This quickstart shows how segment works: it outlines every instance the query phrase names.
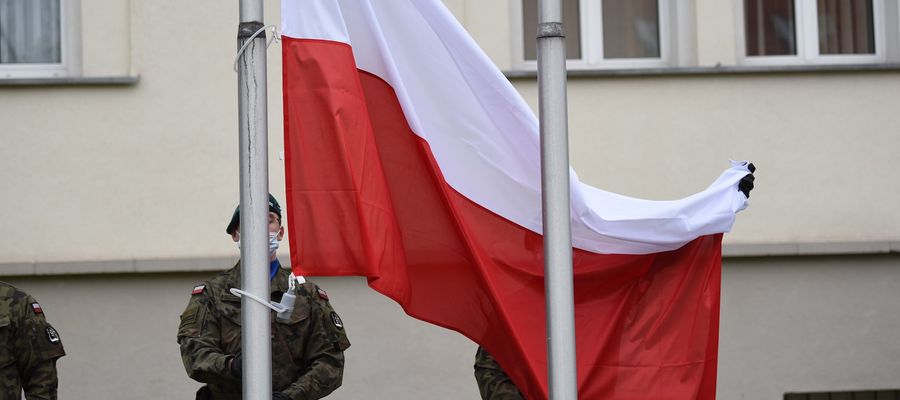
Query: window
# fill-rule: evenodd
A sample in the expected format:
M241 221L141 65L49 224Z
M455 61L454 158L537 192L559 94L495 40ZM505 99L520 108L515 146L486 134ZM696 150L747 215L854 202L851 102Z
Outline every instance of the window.
M660 67L669 65L670 53L670 8L668 0L563 0L563 21L566 32L566 49L569 69ZM514 38L517 42L514 47L514 58L522 69L536 69L536 37L538 18L538 0L522 0L514 2L515 8Z
M71 1L51 0L0 0L0 78L41 77L58 77L71 75L73 71L73 47L68 33L74 24L70 15L75 7Z
M739 46L744 64L795 64L810 63L823 64L884 62L884 21L883 0L742 0L742 13Z

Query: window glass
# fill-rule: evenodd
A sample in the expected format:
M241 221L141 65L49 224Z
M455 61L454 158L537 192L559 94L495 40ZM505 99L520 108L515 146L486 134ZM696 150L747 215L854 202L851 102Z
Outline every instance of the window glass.
M793 0L744 0L744 16L746 31L746 51L748 56L791 55L797 55L796 38L795 9Z
M605 59L628 58L660 58L659 17L658 0L602 0L602 19L604 55Z
M579 0L562 0L563 16L563 20L566 37L566 51L567 59L581 59L581 38ZM522 4L523 10L523 46L525 60L533 61L536 60L536 41L538 18L538 0L523 0Z
M817 0L817 9L819 40L819 54L875 54L873 11L872 0Z
M0 64L39 63L61 63L60 5L58 0L0 0Z

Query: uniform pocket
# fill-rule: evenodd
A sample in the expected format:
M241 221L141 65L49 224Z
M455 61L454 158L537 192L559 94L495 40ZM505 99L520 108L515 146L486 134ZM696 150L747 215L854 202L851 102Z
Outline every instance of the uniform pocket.
M207 311L207 307L199 301L192 301L181 315L178 333L178 338L185 337L199 337L202 329L202 321L204 321Z
M224 292L219 298L219 301L217 305L217 312L235 325L240 326L241 324L241 298L228 292Z
M289 320L285 321L282 321L276 318L275 321L280 324L292 325L305 320L309 318L310 314L310 305L308 299L304 296L298 295L295 301L294 305L294 309Z

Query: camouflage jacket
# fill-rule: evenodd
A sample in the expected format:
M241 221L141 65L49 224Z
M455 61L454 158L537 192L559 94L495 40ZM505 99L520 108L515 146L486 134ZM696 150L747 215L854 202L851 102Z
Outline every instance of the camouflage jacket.
M295 400L319 399L326 396L342 384L344 360L343 351L350 346L341 320L328 301L327 294L313 283L297 285L295 307L289 322L277 321L272 312L272 378L273 390L284 394ZM229 292L229 288L240 287L240 263L233 268L220 274L212 279L194 287L189 303L182 315L177 337L186 371L191 378L207 384L206 389L213 399L241 399L241 381L228 372L229 361L241 351L241 299ZM281 296L288 288L289 270L280 268L271 284L272 300L279 301Z
M482 399L487 400L524 400L524 397L496 361L489 353L479 346L476 355L476 361L474 366L475 372L475 376Z
M42 309L35 299L7 283L0 282L0 399L20 399L23 391L28 400L48 400L57 398L57 385L56 360L65 354L58 332L47 322Z

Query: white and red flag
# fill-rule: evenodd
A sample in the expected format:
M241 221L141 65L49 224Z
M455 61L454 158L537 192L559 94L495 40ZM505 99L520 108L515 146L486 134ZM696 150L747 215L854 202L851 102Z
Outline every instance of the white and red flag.
M547 371L538 121L529 107L439 0L282 0L283 72L288 221L292 264L304 275L367 275L371 287L397 301L409 315L460 332L489 350L528 399L547 398ZM737 190L737 182L749 172L744 163L735 163L704 191L677 201L653 201L630 198L590 187L571 172L571 221L573 230L577 367L580 397L590 399L706 399L715 397L722 233L731 229L737 211L745 207L747 198Z

